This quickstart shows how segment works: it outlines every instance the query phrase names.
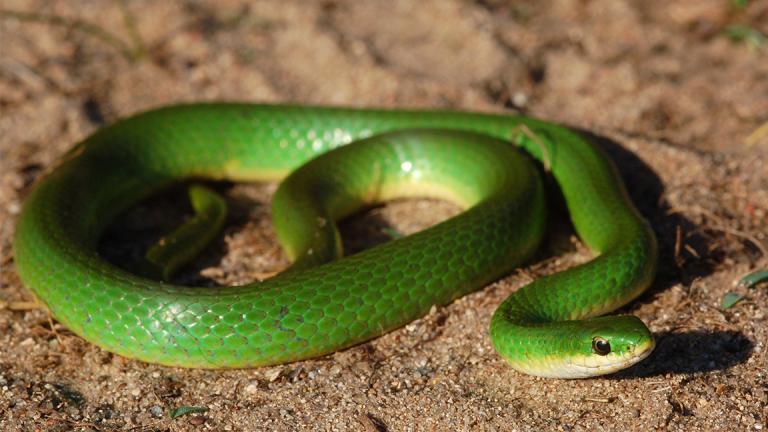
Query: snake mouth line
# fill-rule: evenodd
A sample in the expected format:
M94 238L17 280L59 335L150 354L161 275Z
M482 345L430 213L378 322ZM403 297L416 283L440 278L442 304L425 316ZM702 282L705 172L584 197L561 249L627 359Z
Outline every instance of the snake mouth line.
M598 371L598 374L607 374L619 371L632 366L642 361L652 354L655 348L655 340L651 337L648 342L644 344L635 346L629 350L627 354L623 355L613 363L605 365L600 365L593 367Z
M525 363L515 362L508 359L515 369L521 372L544 377L572 379L588 378L615 373L632 366L646 359L655 349L655 340L651 338L648 341L628 349L626 353L615 357L613 361L602 363L606 358L593 355L576 356L567 358L548 357Z
M654 338L651 338L648 343L642 346L637 346L634 351L635 353L639 352L633 360L631 364L635 364L645 359L652 354L656 346L656 342Z
M598 364L600 357L588 356L571 358L564 369L568 369L569 373L564 377L571 378L587 378L602 375L608 375L628 368L644 360L652 353L655 348L655 340L651 337L647 342L630 348L625 354L616 357L614 361Z

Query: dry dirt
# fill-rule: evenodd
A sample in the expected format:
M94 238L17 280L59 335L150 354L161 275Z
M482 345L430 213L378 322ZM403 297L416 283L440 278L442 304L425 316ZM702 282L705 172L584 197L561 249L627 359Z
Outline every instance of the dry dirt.
M768 34L768 1L665 1L341 0L186 1L2 0L0 20L0 304L0 430L186 431L317 430L403 431L412 430L643 430L768 430L768 288L735 289L732 282L753 268L768 266L766 228L768 213L768 134L758 130L768 119L768 43L758 36ZM143 109L177 102L221 99L398 107L429 107L518 112L564 123L594 134L615 159L639 208L654 226L661 243L660 273L652 289L625 310L641 317L658 337L656 353L638 366L616 376L576 381L545 380L515 373L492 351L486 331L492 311L506 295L531 279L589 258L566 229L555 235L534 265L372 342L319 359L275 367L235 371L192 371L144 364L109 354L73 335L35 306L15 274L11 245L14 222L32 182L69 147L101 125ZM181 277L194 283L242 283L286 265L270 229L268 201L274 186L235 186L228 191L234 214L219 244ZM386 226L409 233L457 211L450 205L429 201L407 201L385 206L345 224L346 240L357 248L386 239ZM143 205L116 225L105 242L104 251L120 263L149 228L145 222L173 217L173 198ZM742 42L726 36L732 25L750 26L753 38ZM206 407L208 411L171 419L168 412L182 406ZM728 290L747 298L726 311L719 304Z

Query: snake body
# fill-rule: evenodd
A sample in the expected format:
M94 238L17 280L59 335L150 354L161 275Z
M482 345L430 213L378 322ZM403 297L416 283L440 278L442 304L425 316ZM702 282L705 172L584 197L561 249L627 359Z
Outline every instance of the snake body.
M585 264L535 281L509 296L492 316L490 331L493 346L516 370L537 375L568 378L598 375L622 369L645 358L655 346L649 330L633 316L598 317L631 301L650 285L655 273L657 254L655 236L631 203L613 165L603 153L582 136L562 126L522 116L444 111L388 110L220 103L173 106L142 113L102 128L73 148L38 182L26 200L17 225L14 243L15 263L21 279L63 324L75 333L109 351L148 362L187 367L236 368L283 363L322 355L374 338L426 314L434 304L445 304L501 277L532 256L544 232L545 210L543 186L529 156L541 161L559 184L578 235L598 256ZM273 201L273 222L277 235L294 264L286 272L263 282L241 286L194 288L159 282L128 273L101 258L95 250L101 233L113 218L139 200L175 182L193 178L263 181L282 179L293 172L279 187ZM419 233L343 258L334 221L364 206L396 197L425 195L452 200L467 208L460 215Z

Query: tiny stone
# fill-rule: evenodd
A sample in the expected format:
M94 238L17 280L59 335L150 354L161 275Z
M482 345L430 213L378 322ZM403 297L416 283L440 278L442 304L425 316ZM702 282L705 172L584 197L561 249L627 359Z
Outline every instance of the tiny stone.
M163 409L159 405L155 405L150 408L150 412L154 417L158 417L158 418L163 416Z
M279 377L282 373L282 368L275 368L270 370L265 373L265 377L269 380L267 381L273 382L279 378Z
M203 425L202 424L206 422L206 417L200 416L196 416L198 417L194 417L190 418L189 423L195 426Z
M258 381L253 380L248 384L247 384L245 388L245 392L248 394L254 394L258 392L259 386Z
M332 376L336 376L340 374L341 372L341 367L339 365L335 365L330 368L330 373Z
M526 94L522 92L515 92L512 97L512 102L514 106L519 107L523 107L527 104L528 100L528 98Z

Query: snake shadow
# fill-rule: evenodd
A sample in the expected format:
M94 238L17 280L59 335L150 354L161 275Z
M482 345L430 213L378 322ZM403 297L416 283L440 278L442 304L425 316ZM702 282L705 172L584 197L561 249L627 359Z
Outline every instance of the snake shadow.
M618 380L645 377L664 376L668 374L679 374L702 373L720 370L725 370L744 362L752 355L755 344L741 333L734 331L696 331L684 332L665 332L655 335L657 344L656 348L649 358L630 368L613 375L607 376L606 379Z
M140 201L124 212L109 224L99 241L98 250L100 255L113 264L131 273L141 275L145 264L145 254L149 248L156 244L160 238L182 224L184 220L194 214L187 195L187 189L190 184L201 182L192 180L176 183L151 196ZM201 253L186 264L171 278L170 282L181 285L195 287L217 287L222 285L216 281L201 274L202 270L219 265L228 252L224 233L220 233ZM253 212L262 212L260 208L269 205L243 196L234 196L227 192L235 185L225 181L203 181L207 186L211 187L224 197L228 208L224 232L236 232L245 228Z

